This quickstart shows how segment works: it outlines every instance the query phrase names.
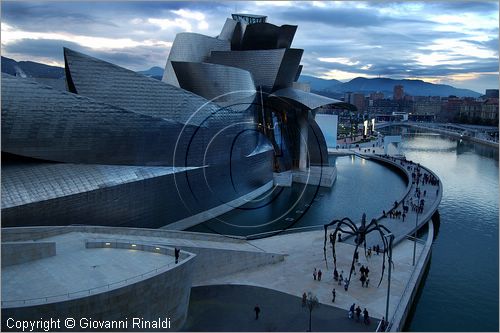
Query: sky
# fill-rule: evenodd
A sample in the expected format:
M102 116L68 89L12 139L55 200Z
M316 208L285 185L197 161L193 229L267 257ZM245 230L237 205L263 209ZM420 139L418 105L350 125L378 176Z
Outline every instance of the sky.
M499 14L499 1L450 1L400 2L378 1L367 2L355 1L274 1L200 2L90 1L52 1L32 2L3 0L1 4L1 55L20 61L29 60L64 67L62 47L67 47L133 70L146 70L153 66L164 67L176 33L188 31L213 36L218 35L225 21L234 12L267 15L269 23L298 25L292 47L304 49L302 74L344 81L357 77L388 77L396 79L420 79L428 82L447 84L483 93L487 88L498 88L499 82Z

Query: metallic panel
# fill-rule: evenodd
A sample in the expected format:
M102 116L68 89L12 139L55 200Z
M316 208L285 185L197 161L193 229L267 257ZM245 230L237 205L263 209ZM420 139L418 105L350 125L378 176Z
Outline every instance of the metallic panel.
M303 68L303 65L299 65L297 72L295 76L294 82L297 82L300 77L301 72Z
M230 18L227 18L225 23L218 37L216 38L229 41L233 40L232 39L238 22Z
M133 166L103 165L59 163L34 163L12 164L3 165L1 170L2 178L1 187L2 191L1 202L2 209L78 194L105 188L162 176L194 169L196 168L153 167Z
M2 74L2 106L1 125L2 151L18 155L59 162L101 164L156 165L172 165L175 139L183 132L186 136L196 131L197 127L187 126L174 121L150 117L74 94L57 90L26 80ZM180 151L186 148L178 147Z
M286 49L285 54L283 58L273 89L273 91L284 88L292 87L303 53L303 49Z
M238 51L212 51L210 57L207 62L229 66L240 68L248 71L252 74L256 87L262 86L265 90L271 90L273 87L277 78L281 63L285 54L286 49L276 49L274 50L260 50Z
M285 88L274 92L270 96L270 98L282 98L291 100L296 102L311 110L317 108L321 106L332 104L345 104L342 101L326 97L312 93L305 92L297 89L291 88Z
M249 24L246 29L242 39L241 46L241 50L256 50L271 49L290 48L292 42L297 28L295 25L284 25L280 27L269 23L256 23L254 24Z
M2 198L7 195L9 200L22 200L29 193L26 203L4 208L2 200L1 216L3 227L21 226L81 224L157 228L201 212L242 196L272 180L272 152L267 151L255 156L234 161L230 167L226 164L172 173L166 170L136 167L125 167L121 169L111 166L79 166L72 164L62 164L56 168L54 164L30 166L22 170L2 171L2 183L6 178L16 177L14 186L8 186L8 194L2 187ZM100 176L110 177L108 181ZM132 179L135 173L138 179ZM51 188L56 197L50 193ZM76 175L79 171L84 174Z
M210 52L215 50L222 51L229 51L231 48L230 41L211 37L195 33L178 33L175 38L168 57L162 81L177 87L179 87L179 83L171 64L172 61L201 62L205 62L210 54Z
M178 62L173 61L172 65L180 83L181 88L185 89L212 101L223 107L229 106L233 109L237 108L241 110L247 109L253 101L256 95L255 85L251 75L248 71L233 67L208 63Z
M207 115L217 110L218 106L211 103L199 96L184 90L115 65L66 48L64 52L66 67L66 73L69 89L72 92L89 97L102 102L133 111L137 113L164 119L169 119L184 123L199 125Z

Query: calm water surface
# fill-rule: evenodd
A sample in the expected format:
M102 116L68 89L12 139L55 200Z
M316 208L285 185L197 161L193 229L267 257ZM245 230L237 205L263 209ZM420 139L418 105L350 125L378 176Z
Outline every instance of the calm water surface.
M499 257L499 222L499 173L498 150L483 145L452 139L438 135L418 132L403 136L402 150L408 159L418 162L433 170L440 178L444 187L443 197L439 207L440 217L439 232L434 242L428 274L407 327L411 331L499 331Z
M380 215L384 209L388 210L392 203L403 195L406 189L406 180L399 174L376 162L367 160L352 156L330 157L330 164L337 167L337 178L333 187L328 188L295 184L290 188L281 188L265 195L257 200L190 229L188 231L209 232L234 235L251 235L282 230L326 224L334 219L348 217L356 222L360 221L362 215L365 211L368 219Z

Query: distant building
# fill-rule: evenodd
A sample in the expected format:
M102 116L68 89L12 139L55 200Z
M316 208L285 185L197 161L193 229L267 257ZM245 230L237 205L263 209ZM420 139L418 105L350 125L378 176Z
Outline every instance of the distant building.
M396 100L402 100L404 97L404 89L402 85L396 85L394 86L393 95L393 99Z
M485 93L485 97L490 98L499 98L499 89L486 89Z
M376 93L371 93L369 97L370 100L379 100L384 99L384 93L380 92L374 92Z
M412 113L422 115L438 115L441 110L441 98L438 96L414 96L413 98Z
M350 102L350 103L355 105L357 108L359 112L361 112L365 111L365 95L360 93L356 93L352 94L352 102Z
M499 99L497 98L488 98L482 105L481 111L480 118L482 121L487 122L491 124L498 124L499 118ZM498 97L498 90L496 90L497 94Z

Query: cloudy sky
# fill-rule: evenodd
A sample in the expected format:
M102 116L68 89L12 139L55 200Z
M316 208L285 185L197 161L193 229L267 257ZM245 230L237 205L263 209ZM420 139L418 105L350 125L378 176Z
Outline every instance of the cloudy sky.
M218 35L227 16L234 12L268 15L268 22L279 25L286 24L299 25L292 47L305 49L302 61L304 67L303 74L345 81L359 76L421 79L429 82L449 84L482 92L487 88L498 88L499 63L498 59L499 9L498 1L380 2L309 1L305 2L270 1L262 2L156 2L48 1L43 2L1 1L1 41L2 55L18 60L30 60L63 67L62 46L68 47L133 70L144 70L154 66L164 67L175 33L186 31L196 32L212 36Z

